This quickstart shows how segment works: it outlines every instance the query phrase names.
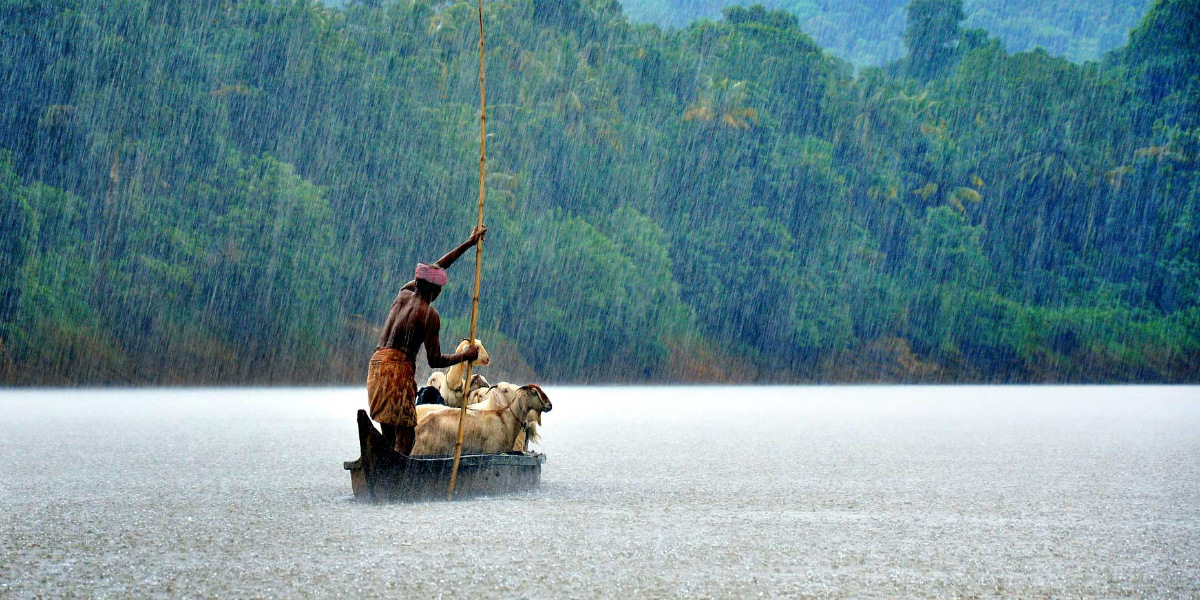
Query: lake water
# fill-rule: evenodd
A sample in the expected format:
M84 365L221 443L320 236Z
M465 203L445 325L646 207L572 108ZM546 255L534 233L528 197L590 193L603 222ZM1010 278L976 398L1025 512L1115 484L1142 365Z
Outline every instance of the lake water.
M555 409L544 417L542 450L548 455L540 493L449 503L374 505L354 501L342 462L358 457L354 411L366 403L363 389L4 391L0 399L0 597L66 596L385 597L827 597L974 596L1197 597L1200 593L1200 388L1068 387L547 388Z

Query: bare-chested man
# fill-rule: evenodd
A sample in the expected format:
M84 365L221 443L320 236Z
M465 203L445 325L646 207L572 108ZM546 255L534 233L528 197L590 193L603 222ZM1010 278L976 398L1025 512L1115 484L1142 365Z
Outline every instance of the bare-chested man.
M487 227L478 227L468 240L442 257L433 265L417 264L414 280L404 285L393 302L377 348L371 358L367 380L370 414L373 419L380 423L383 435L396 451L406 455L410 453L415 439L416 416L415 356L423 343L425 347L429 367L442 368L478 357L478 347L472 346L460 353L444 356L440 349L440 315L431 305L447 282L446 270L467 250L484 238Z

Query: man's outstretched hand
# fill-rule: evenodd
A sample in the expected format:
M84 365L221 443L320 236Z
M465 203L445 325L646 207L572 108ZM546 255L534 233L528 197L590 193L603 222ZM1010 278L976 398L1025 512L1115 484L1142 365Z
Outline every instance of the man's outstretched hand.
M478 226L473 231L470 237L464 242L439 259L436 264L443 269L447 269L464 253L470 248L482 241L488 230L485 226Z

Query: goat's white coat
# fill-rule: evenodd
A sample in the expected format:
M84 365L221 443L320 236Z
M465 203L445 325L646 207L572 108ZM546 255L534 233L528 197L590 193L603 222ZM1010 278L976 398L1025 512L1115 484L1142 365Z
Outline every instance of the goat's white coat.
M452 365L446 372L436 371L431 374L427 381L427 385L433 387L438 390L447 406L460 407L463 397L463 381L466 366L465 362ZM480 341L476 338L475 342L480 350L477 360L471 361L473 366L487 366L490 362L490 357ZM458 353L467 349L469 341L464 339L459 343L454 352ZM471 391L475 390L476 378L472 377ZM418 421L420 418L420 411L418 411Z

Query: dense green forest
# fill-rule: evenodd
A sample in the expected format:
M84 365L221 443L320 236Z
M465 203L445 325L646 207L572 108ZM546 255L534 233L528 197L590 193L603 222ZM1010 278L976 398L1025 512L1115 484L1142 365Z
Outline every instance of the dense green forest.
M963 26L986 30L1001 40L1009 51L1032 50L1039 47L1074 61L1097 60L1106 52L1124 45L1129 31L1147 11L1154 0L963 0ZM828 51L857 65L879 66L905 55L903 38L908 0L765 0L766 7L784 10L796 16L802 29ZM653 22L668 27L685 27L699 18L718 19L727 4L749 4L727 0L622 0L622 5L633 20Z
M739 7L676 32L631 23L612 0L488 0L489 201L481 325L499 372L555 381L1198 381L1200 366L1200 4L1189 0L1158 0L1121 48L1098 62L1075 64L1040 51L1012 53L982 30L965 28L960 0L914 0L906 10L905 58L861 72L817 46L790 13ZM2 0L0 4L0 220L0 363L5 381L18 384L359 382L391 299L419 260L432 260L470 233L477 190L478 99L475 4L458 1L359 1L336 9L311 1ZM466 332L471 267L458 264L441 298L444 347Z

